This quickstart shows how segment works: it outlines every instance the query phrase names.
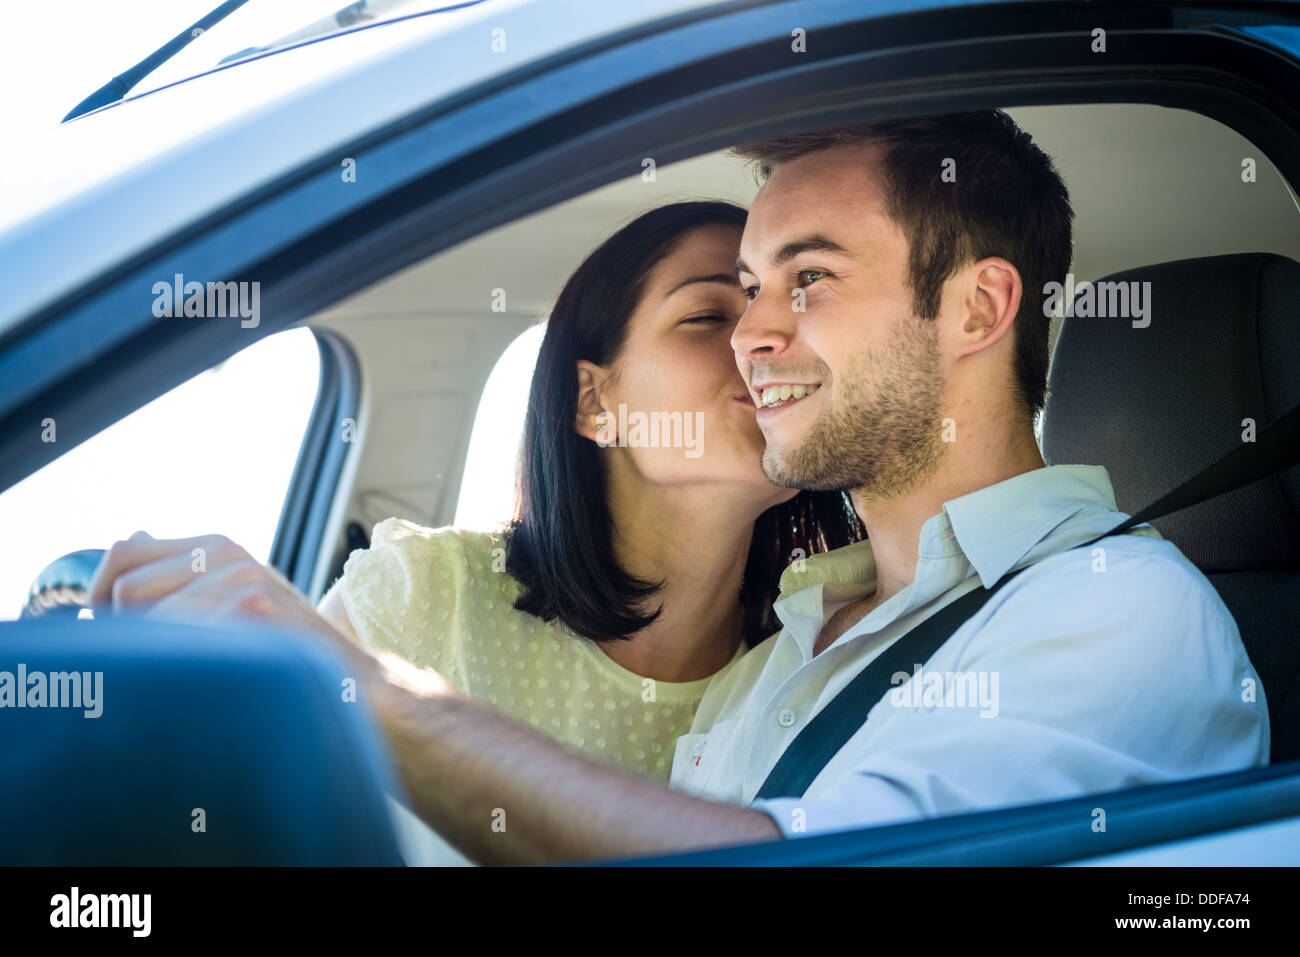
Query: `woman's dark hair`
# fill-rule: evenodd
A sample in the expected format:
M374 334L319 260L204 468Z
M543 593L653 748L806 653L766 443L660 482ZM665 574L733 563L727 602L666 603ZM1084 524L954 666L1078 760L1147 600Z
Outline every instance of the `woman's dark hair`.
M629 638L658 618L659 608L646 608L661 584L632 577L617 563L598 447L575 430L578 398L577 360L609 365L624 345L628 323L643 294L651 271L693 228L716 224L744 227L747 211L726 202L675 203L646 212L613 235L587 257L566 283L550 315L531 384L524 429L514 518L508 529L507 571L523 585L515 607L548 621L558 618L575 633L597 641ZM843 492L801 492L798 496L763 513L756 522L739 597L743 607L745 640L753 646L780 628L771 606L778 595L780 571L793 559L861 540L866 533Z

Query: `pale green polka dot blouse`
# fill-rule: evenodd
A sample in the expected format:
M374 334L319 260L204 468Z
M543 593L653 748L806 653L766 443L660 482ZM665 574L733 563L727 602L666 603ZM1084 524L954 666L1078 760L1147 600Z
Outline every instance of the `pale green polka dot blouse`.
M451 528L430 529L392 517L375 525L370 548L351 553L338 587L351 622L363 644L396 652L417 664L434 668L465 695L482 701L591 758L667 781L677 738L687 732L708 683L729 671L746 651L744 642L731 662L712 677L680 684L646 679L612 661L595 643L578 636L557 620L549 623L514 608L520 584L505 571L505 543L501 534Z

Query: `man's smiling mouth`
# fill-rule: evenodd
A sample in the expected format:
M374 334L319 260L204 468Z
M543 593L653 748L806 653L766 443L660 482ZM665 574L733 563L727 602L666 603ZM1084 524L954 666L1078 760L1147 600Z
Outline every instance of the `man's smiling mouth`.
M820 387L819 383L810 385L800 384L777 384L764 386L759 390L759 399L757 404L759 408L774 408L784 405L791 404L812 394Z

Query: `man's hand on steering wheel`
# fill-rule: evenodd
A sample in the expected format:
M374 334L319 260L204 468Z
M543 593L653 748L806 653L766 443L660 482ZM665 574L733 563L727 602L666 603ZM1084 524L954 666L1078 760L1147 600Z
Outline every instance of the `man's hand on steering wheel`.
M173 540L157 540L143 532L138 532L125 541L118 541L107 551L94 572L89 589L89 601L97 614L131 612L150 618L193 623L210 623L234 620L291 623L349 644L316 610L306 597L277 571L252 558L245 549L220 534Z
M88 589L89 601L97 615L129 612L148 618L191 623L253 622L291 624L328 637L373 691L400 689L420 696L456 694L451 684L433 669L420 667L387 650L368 651L340 632L278 571L252 558L244 549L220 534L171 540L157 540L142 531L110 547L96 568Z

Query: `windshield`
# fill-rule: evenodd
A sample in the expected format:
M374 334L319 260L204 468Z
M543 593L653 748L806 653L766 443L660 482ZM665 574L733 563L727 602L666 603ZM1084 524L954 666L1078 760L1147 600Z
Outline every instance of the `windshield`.
M218 9L222 0L53 0L39 4L21 4L5 12L5 29L0 30L0 85L12 93L3 103L4 130L17 143L33 132L58 128L69 111ZM500 0L365 0L365 8L374 18L355 20L343 28L320 22L339 11L359 6L346 0L248 0L138 81L126 96L131 98L213 70L240 52L276 46L289 37L299 37L288 44L305 41L306 28L314 28L314 36L444 10L449 13L419 20L452 20L456 8L471 11L479 4L501 6ZM405 33L404 23L392 28Z

